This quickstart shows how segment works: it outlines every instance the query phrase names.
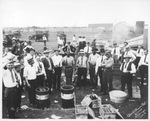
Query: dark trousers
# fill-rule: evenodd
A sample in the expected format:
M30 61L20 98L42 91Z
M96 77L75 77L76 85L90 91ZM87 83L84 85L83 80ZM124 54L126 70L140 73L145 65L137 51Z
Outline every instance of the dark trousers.
M89 70L90 78L92 88L96 88L97 84L97 81L95 73L95 66L91 66Z
M16 93L16 107L19 108L21 107L21 97L23 90L23 86L21 85L17 88Z
M73 71L73 67L65 67L65 71L66 81L66 85L72 85L72 79Z
M30 85L30 87L28 87L28 92L29 100L31 104L35 104L36 96L35 95L36 83L36 79L34 80L28 80L28 81Z
M5 88L5 95L7 103L7 106L9 118L15 118L16 102L16 94L17 88L15 87L11 88Z
M86 80L87 74L87 68L78 68L78 79L77 86L81 88L81 82L82 84L81 79L82 75L83 77L83 86L86 87L86 82L87 78Z
M44 46L46 46L46 41L44 39Z
M46 82L46 86L48 86L51 93L53 81L53 74L52 70L46 70L47 79Z
M101 91L103 91L103 71L101 67L98 68L98 74L97 77L99 76L100 77ZM98 79L98 78L97 79Z
M125 86L127 83L127 87L129 98L132 98L132 82L133 78L132 74L128 73L122 73L121 80L121 90L124 91L125 90Z
M113 90L112 89L112 88L113 74L112 69L107 69L109 70L105 70L103 73L103 81L102 79L103 85L102 83L103 87L103 91L106 93L108 90L108 84L109 86L109 91Z
M60 90L60 86L61 78L61 74L62 70L61 67L56 67L58 68L53 68L55 69L54 78L53 87L55 91L57 89ZM56 89L56 87L57 87L57 88Z
M139 63L141 57L136 57L135 61L133 63L135 64L136 68L138 67L138 63Z
M40 75L38 75L36 81L36 88L44 86L44 74Z
M148 66L144 65L142 65L139 67L139 71L141 76L141 85L143 85L145 75L148 81Z

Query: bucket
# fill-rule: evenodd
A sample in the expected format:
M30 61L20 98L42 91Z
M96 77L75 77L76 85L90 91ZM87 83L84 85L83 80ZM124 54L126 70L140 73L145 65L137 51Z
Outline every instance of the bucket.
M38 87L40 88L36 88L36 97L37 107L40 108L45 109L43 108L48 108L50 105L49 92L49 88L47 87Z
M70 85L65 85L61 87L61 94L62 104L62 108L66 109L69 108L73 108L74 106L74 86Z
M125 100L127 96L128 95L124 92L119 90L114 90L110 92L109 91L110 100L115 103L123 103Z

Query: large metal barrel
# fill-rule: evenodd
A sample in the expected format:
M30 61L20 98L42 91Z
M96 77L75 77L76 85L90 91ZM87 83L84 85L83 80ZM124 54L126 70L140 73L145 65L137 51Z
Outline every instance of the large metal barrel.
M49 92L49 88L47 87L38 87L40 88L36 88L36 97L37 107L40 108L45 109L43 108L48 108L50 105Z
M62 104L62 108L66 109L69 108L73 108L74 106L74 86L70 85L65 85L61 87L61 94Z

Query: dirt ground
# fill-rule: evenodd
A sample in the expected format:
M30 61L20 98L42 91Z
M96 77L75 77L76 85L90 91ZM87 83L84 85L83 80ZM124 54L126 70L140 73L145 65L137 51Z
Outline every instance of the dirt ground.
M51 106L50 104L49 108L43 109L34 108L29 105L29 102L27 90L25 89L22 94L22 101L21 106L22 104L22 109L17 113L15 114L21 119L59 119L57 118L64 119L75 119L76 117L75 112L75 108L67 109L63 109L62 106L61 93L59 92L58 91L52 94L50 94L50 98ZM144 85L140 90L141 94L141 98L135 98L131 101L127 100L125 100L125 102L121 104L114 103L110 101L109 95L100 95L100 93L98 92L99 86L94 93L101 97L102 101L102 104L111 104L114 108L119 109L120 114L121 114L124 119L139 119L137 118L144 119L148 119L148 85ZM89 86L87 89L87 90L82 89L78 90L75 89L75 95L76 99L75 102L76 104L80 104L83 99L87 94L91 94L93 92L92 91ZM121 85L120 83L120 79L118 76L114 76L113 79L113 88L116 89L120 89ZM44 47L44 43L40 42L33 42L33 47L34 47L36 51L42 51L43 47ZM8 117L8 113L7 113L5 101L3 99L2 117L3 119L7 119ZM137 109L141 107L139 106L142 106L140 110L144 112L144 115L140 117L136 116L139 114L135 113L132 113ZM47 45L48 48L55 48L56 46L56 41L54 42L48 42ZM134 87L138 86L139 82L139 78L138 80L136 76L133 81L133 87ZM54 103L57 99L58 103ZM98 113L95 113L96 116L98 116Z

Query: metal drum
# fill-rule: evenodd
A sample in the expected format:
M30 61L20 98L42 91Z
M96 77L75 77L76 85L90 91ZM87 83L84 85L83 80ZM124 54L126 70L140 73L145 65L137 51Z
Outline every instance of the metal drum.
M70 85L65 85L61 87L61 94L62 104L62 108L66 109L69 108L73 108L74 106L74 86Z
M49 92L49 88L47 87L38 87L40 88L36 88L36 97L37 107L40 108L45 109L43 108L48 108L50 105Z

